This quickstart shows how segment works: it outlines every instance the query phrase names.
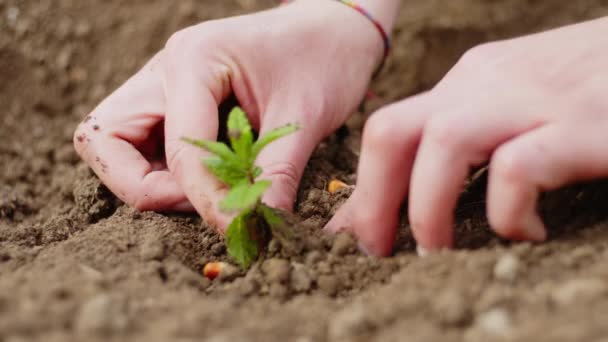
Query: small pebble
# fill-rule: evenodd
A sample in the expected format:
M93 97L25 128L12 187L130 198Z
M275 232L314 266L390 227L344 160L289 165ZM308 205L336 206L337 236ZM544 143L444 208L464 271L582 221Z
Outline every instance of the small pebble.
M73 53L72 49L70 47L66 47L61 50L58 55L56 59L56 66L60 69L65 71L68 67L70 65Z
M305 263L309 266L311 266L317 263L323 259L322 253L316 250L314 250L310 252L305 256Z
M500 281L507 282L511 283L515 281L518 275L520 268L521 263L519 258L515 255L510 253L502 256L496 263L494 267L493 273L495 278Z
M74 32L77 37L81 38L88 35L91 31L91 25L88 23L84 21L77 23L74 29Z
M287 260L281 259L273 258L265 261L262 266L262 270L266 276L267 281L271 283L282 283L286 282L289 278L290 270L290 266Z
M128 319L126 312L125 302L112 297L107 294L99 294L91 299L82 306L75 323L75 327L78 332L85 334L100 334L107 335L122 332L128 327Z
M268 247L268 253L273 256L279 254L281 251L281 244L277 239L273 239L269 242Z
M560 305L566 305L574 303L578 303L588 301L602 296L608 293L608 289L605 282L599 279L592 279L577 279L571 280L553 290L551 294L553 301Z
M329 261L322 261L317 264L317 272L321 274L330 274L332 273L332 269L331 265Z
M339 287L338 280L333 276L323 275L318 278L317 283L320 290L327 295L332 297L336 295L338 291L338 285Z
M211 246L210 250L213 255L218 256L222 255L224 253L225 249L225 247L223 243L218 242Z
M145 261L156 260L163 260L165 253L165 247L162 241L160 241L157 237L152 235L147 235L145 239L141 246L140 254L140 258Z
M299 292L306 292L311 289L312 283L312 278L308 275L307 271L303 265L299 264L294 266L293 271L291 275L291 286L294 291Z
M453 326L462 325L469 321L471 313L466 298L461 294L456 291L448 290L439 295L434 303L434 311L440 323L444 325Z
M20 12L19 8L14 6L11 6L7 8L6 13L6 18L9 25L14 26L17 21L20 14Z
M338 256L343 256L349 253L354 250L355 245L355 241L350 234L345 233L341 233L336 236L332 246L331 253Z
M483 313L477 317L475 323L475 327L481 330L485 333L491 336L504 338L508 337L511 332L512 325L511 318L509 314L506 310L499 308L495 308Z

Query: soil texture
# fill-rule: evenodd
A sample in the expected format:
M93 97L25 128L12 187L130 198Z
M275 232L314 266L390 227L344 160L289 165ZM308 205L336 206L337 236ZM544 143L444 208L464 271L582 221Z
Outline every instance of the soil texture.
M271 241L268 258L245 272L234 269L212 282L200 273L206 262L228 260L222 240L196 216L138 212L119 202L76 156L71 143L74 129L93 107L145 63L175 30L206 20L251 12L275 5L272 1L234 0L127 1L109 0L0 0L0 298L0 342L35 341L405 341L608 341L608 183L603 181L573 186L545 195L540 206L550 230L550 241L540 245L504 242L489 231L484 212L484 178L477 179L463 196L458 210L457 249L422 258L417 257L407 222L402 225L394 256L380 260L358 254L356 244L349 235L325 236L319 230L349 194L348 188L331 195L325 189L331 178L355 183L362 124L375 108L432 87L469 47L488 41L531 33L608 14L608 2L601 0L560 1L512 0L404 0L394 37L394 49L386 69L373 86L378 98L368 103L365 113L356 113L343 131L322 143L311 160L299 192L296 212L299 222L295 250Z

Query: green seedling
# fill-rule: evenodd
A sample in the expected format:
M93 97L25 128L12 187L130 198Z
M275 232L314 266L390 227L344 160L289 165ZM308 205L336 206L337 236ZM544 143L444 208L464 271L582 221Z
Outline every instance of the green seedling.
M254 142L254 137L251 126L244 111L236 106L230 113L228 119L228 134L231 147L221 142L183 138L186 142L210 152L213 156L203 160L203 164L220 180L229 187L228 193L220 204L220 209L224 212L236 215L226 231L225 238L228 253L240 265L244 268L249 267L251 263L257 259L270 240L271 236L281 240L289 239L289 231L278 210L270 207L262 203L261 199L266 190L272 185L270 180L257 180L263 170L255 165L255 161L260 152L270 143L300 129L297 125L291 124L270 131Z

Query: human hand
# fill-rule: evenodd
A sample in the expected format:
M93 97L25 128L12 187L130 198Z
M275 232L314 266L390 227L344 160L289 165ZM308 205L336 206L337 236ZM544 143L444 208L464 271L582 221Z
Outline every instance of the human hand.
M370 78L382 55L383 43L373 25L360 14L334 1L308 0L256 14L206 22L178 32L170 38L164 50L160 52L140 71L98 106L77 129L74 140L77 151L107 186L123 201L141 210L190 210L194 207L209 223L223 229L229 221L219 210L217 205L226 189L200 163L206 153L183 142L182 137L216 139L218 132L218 105L233 93L248 114L252 124L261 134L288 123L299 123L303 129L269 146L258 157L257 164L265 170L262 178L272 179L273 184L263 199L268 205L284 209L292 208L300 178L311 153L321 140L342 124L363 98Z
M388 255L392 250L402 202L409 192L408 213L412 229L421 253L451 247L453 243L453 212L470 168L490 161L487 200L487 214L491 227L502 237L517 240L543 241L546 237L546 230L536 210L539 192L554 189L574 181L588 180L608 175L608 101L606 97L606 78L608 74L608 18L593 21L517 39L483 45L469 51L433 90L387 107L371 117L365 128L356 189L350 198L325 228L330 231L349 230L358 237L363 249L374 255Z

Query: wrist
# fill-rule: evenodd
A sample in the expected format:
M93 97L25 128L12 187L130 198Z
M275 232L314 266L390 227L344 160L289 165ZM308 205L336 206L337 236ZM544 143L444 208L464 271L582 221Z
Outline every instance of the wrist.
M400 5L401 0L357 0L356 3L367 10L382 26L388 35L390 35L392 31L395 21L397 17Z
M361 0L357 1L353 1L371 14L375 18L389 36L391 34L398 12L401 0L385 0L381 1L375 0ZM281 0L281 3L286 4L297 0Z
M357 1L351 0L287 0L283 3L295 2L294 6L304 12L306 9L315 14L316 18L323 17L328 22L338 24L339 27L348 31L350 37L346 38L347 41L356 40L360 43L367 43L368 48L367 53L375 57L375 63L378 67L376 71L380 71L387 57L390 50L390 36L399 8L400 0L385 0L381 1L373 0L361 0Z

